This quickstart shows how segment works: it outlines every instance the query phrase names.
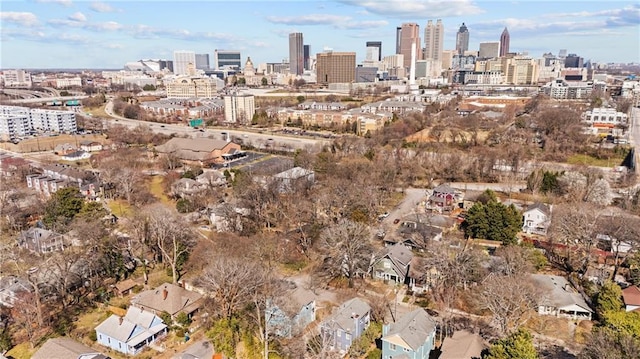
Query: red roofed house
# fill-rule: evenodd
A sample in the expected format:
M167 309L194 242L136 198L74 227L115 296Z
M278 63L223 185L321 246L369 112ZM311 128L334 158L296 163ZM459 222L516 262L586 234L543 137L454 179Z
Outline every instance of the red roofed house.
M622 291L623 299L625 306L626 312L633 311L640 311L640 288L637 286L630 286Z

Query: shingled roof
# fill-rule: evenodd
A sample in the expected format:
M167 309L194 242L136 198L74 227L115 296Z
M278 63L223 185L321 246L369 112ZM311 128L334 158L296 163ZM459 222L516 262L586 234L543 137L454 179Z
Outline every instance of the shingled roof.
M419 308L407 314L399 319L399 321L390 325L389 330L382 340L414 351L421 347L436 330L436 323L430 315L423 309Z
M131 301L132 305L143 308L155 311L158 313L165 311L173 316L182 311L188 314L199 308L202 302L202 295L198 293L190 291L171 283L166 283L154 289L145 291L133 297Z

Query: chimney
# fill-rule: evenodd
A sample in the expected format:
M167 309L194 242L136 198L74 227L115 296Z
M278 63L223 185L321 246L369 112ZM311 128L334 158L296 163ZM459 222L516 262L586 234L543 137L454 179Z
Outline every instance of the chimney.
M168 289L167 291L166 286L163 290L162 295L163 293L163 300L166 300L168 296Z
M123 323L123 317L119 317L119 325L122 325Z

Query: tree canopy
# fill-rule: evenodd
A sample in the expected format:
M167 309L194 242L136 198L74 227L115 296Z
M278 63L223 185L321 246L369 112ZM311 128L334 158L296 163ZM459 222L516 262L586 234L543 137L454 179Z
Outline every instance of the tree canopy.
M532 335L527 331L523 329L520 329L503 339L496 341L489 349L488 354L482 359L535 359L539 358L538 354L533 343Z
M82 210L84 201L78 189L74 187L65 187L55 192L45 206L45 213L43 219L44 223L49 227L53 226L57 223L62 224L67 224Z
M487 198L486 204L479 202L475 203L469 210L465 221L462 226L467 237L485 239L499 241L505 244L512 244L516 242L516 234L520 231L522 224L522 218L521 214L513 205L507 206L497 201L495 196L492 191L487 191L486 195L482 197Z

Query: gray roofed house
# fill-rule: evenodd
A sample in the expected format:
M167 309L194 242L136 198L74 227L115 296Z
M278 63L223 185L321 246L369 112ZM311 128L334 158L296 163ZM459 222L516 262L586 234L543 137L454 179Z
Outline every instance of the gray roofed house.
M424 309L420 308L408 313L402 317L395 323L389 324L383 326L382 347L382 358L398 358L403 355L409 358L420 359L428 359L430 353L434 348L435 344L436 322Z
M404 284L408 275L410 263L413 257L411 249L402 244L397 244L385 248L377 257L373 264L372 276L375 278L393 282L397 284Z
M43 346L30 358L34 359L110 359L108 357L91 348L68 337L60 337L47 340Z
M131 305L158 313L167 312L173 317L179 313L182 312L190 316L202 306L203 296L196 292L190 291L171 283L166 283L154 289L145 291L138 294L131 299Z
M186 349L180 353L173 356L173 359L212 359L214 354L214 348L212 343L207 340L201 340L192 344Z
M127 311L126 315L123 317L113 314L95 328L98 343L102 345L125 354L130 354L134 355L138 353L146 346L167 333L167 326L160 317L148 311L131 306Z
M331 316L330 316L323 321L320 325L321 336L325 337L330 345L330 349L342 352L346 352L349 348L354 340L361 336L364 331L369 326L371 309L369 304L358 298L354 298L342 304Z
M27 281L21 278L11 275L0 278L0 305L10 308L13 306L18 297L22 293L29 293L33 291L32 285Z
M25 248L33 252L41 254L47 253L55 251L60 251L64 249L66 244L65 241L65 237L61 234L44 229L35 227L29 229L20 233L17 240L19 247Z
M550 315L567 317L573 319L585 319L590 320L593 312L580 293L578 293L564 277L554 275L532 274L532 278L540 289L544 292L538 306L538 313L541 315Z

